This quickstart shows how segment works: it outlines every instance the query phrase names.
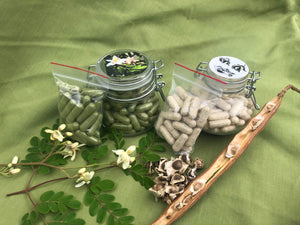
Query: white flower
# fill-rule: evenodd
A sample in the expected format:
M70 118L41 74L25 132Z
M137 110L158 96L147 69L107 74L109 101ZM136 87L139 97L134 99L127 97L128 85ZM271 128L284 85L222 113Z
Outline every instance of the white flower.
M106 66L106 67L116 65L120 65L124 63L125 61L125 59L122 59L116 56L113 56L112 60L107 60L105 61L109 62Z
M20 172L22 170L18 168L15 168L16 164L17 165L19 158L18 160L18 156L14 156L11 162L7 164L8 165L1 168L0 169L0 174L6 176L8 176L16 174Z
M14 165L18 163L18 156L14 156L11 162L12 165Z
M10 169L9 173L13 175L19 173L21 170L22 169L16 168L15 169L13 168L11 169Z
M51 133L50 139L53 140L57 140L61 142L63 141L64 137L62 133L60 132L63 131L66 127L66 125L65 124L61 124L58 128L58 130L45 129L46 134L47 133ZM71 136L74 135L70 132L65 132L65 135L67 136Z
M130 165L135 159L135 157L132 157L128 155L132 153L136 150L136 146L134 145L130 145L132 146L128 147L126 151L122 150L123 149L116 150L112 150L114 153L118 155L117 164L122 164L122 167L124 170L131 167Z
M80 144L77 142L72 143L71 141L66 141L65 144L65 148L60 152L63 156L64 154L64 158L69 157L71 157L71 161L73 161L75 159L76 155L76 151L78 151L81 149L78 149L86 144Z
M127 64L130 64L136 62L135 58L133 57L127 57L125 60L126 65Z
M86 168L82 168L77 172L81 175L80 176L76 181L77 184L74 186L77 188L83 186L85 184L89 184L94 175L95 172L93 171L89 172L85 172L86 170Z

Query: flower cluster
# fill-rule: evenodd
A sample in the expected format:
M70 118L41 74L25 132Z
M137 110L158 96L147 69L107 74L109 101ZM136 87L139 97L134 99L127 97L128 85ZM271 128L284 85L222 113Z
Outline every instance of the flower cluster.
M71 157L71 161L75 161L74 160L76 156L76 151L78 151L81 149L78 149L86 144L80 144L77 142L72 143L71 141L66 141L64 144L64 149L62 151L58 152L64 156L63 158Z
M70 132L66 132L62 133L62 132L66 127L66 125L65 124L61 124L58 128L57 130L46 129L45 132L51 134L50 139L53 141L60 141L63 146L62 150L57 152L60 154L64 156L64 158L71 157L71 161L75 161L74 160L76 156L76 151L78 151L81 149L78 149L86 144L79 144L78 142L74 142L74 143L68 140L64 142L63 141L65 138L65 136L69 137L73 135L74 134Z
M81 168L78 172L78 173L80 176L76 181L77 184L74 186L77 188L83 186L85 184L89 184L93 177L95 172L94 171L88 172L86 172L86 168Z
M122 150L124 149L112 150L116 155L118 155L117 163L118 165L122 164L122 167L124 170L131 167L131 165L130 165L135 159L136 158L129 155L136 151L136 146L134 145L130 145L132 146L128 147L126 151Z
M18 168L16 168L16 164L18 163L18 157L16 156L14 156L11 162L12 163L10 163L6 166L0 169L0 174L6 176L8 176L16 174L20 172L22 170Z
M70 136L74 135L70 132L65 132L64 135L61 132L62 131L66 128L66 125L65 124L61 124L58 128L58 130L45 129L46 134L47 133L50 133L51 134L50 139L53 141L58 140L59 142L63 142L64 137L65 134L66 136Z
M114 57L110 60L105 60L109 63L106 65L107 67L117 65L121 65L125 63L128 64L132 64L136 62L136 61L135 57L129 57L129 56L126 58L120 58L116 56L112 56Z

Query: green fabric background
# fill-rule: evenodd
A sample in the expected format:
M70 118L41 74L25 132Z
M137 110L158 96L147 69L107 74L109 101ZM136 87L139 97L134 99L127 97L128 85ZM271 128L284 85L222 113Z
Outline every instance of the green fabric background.
M293 84L299 88L300 54L300 2L296 0L229 0L225 1L211 0L194 1L190 0L144 1L104 0L100 1L58 0L49 1L29 0L24 1L10 0L0 0L0 94L0 159L1 163L8 163L14 155L24 158L31 136L38 135L42 127L52 125L58 117L56 102L57 98L57 90L52 75L50 61L84 68L96 63L97 59L106 53L115 49L128 48L143 51L153 59L163 59L165 63L163 70L166 94L170 88L174 61L194 69L198 63L219 55L230 55L244 60L252 70L262 71L262 79L256 83L256 95L258 103L262 106L288 84ZM300 224L300 129L300 95L290 90L286 95L278 112L240 158L210 189L199 202L174 224L233 225L293 225ZM167 205L161 201L155 202L153 196L130 177L126 177L120 170L114 169L99 174L102 178L109 177L116 181L116 200L129 209L131 215L135 216L135 225L143 225L150 224L163 212ZM10 178L0 177L0 225L20 225L21 217L33 207L25 195L6 197L7 193L23 189L30 175L30 170L23 169L22 173ZM193 157L204 158L207 167L231 140L234 136L215 136L202 133L197 141ZM82 201L84 190L74 188L73 181L69 180L43 186L31 193L36 202L41 193L48 190L62 191L75 196ZM88 225L96 224L95 218L89 216L87 207L83 207L77 216L85 219ZM32 182L36 184L50 177L37 176ZM136 144L139 137L127 139L127 144ZM73 164L81 165L80 156ZM62 174L51 174L51 178Z

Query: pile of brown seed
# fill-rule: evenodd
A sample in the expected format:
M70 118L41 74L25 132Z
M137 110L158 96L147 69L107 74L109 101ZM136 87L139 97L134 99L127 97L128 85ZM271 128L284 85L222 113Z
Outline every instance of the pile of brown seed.
M193 180L197 177L197 170L204 168L204 163L202 159L197 158L193 161L189 155L182 155L177 158L169 160L163 157L159 162L154 163L150 163L148 166L149 172L152 174L157 174L154 180L156 184L151 188L148 190L153 193L156 198L161 198L169 204L184 191L186 186Z

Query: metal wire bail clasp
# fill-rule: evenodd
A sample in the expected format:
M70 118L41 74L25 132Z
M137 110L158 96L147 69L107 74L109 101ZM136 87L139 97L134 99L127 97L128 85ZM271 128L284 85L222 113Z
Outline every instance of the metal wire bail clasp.
M254 72L250 72L250 75L252 75L248 78L247 85L244 87L249 90L247 92L245 96L245 97L250 98L250 96L254 105L257 110L260 110L260 106L256 103L256 99L254 93L254 92L256 89L257 88L253 85L255 84L257 80L261 79L261 74L262 73L258 72L252 71Z
M163 81L157 81L162 78L163 75L161 73L157 73L157 70L162 69L164 65L163 60L160 59L160 60L153 61L153 73L155 81L156 87L155 91L159 91L159 92L161 96L163 101L165 101L165 97L163 93L162 88L163 87L165 86L165 82Z
M201 62L197 65L196 70L196 71L201 72L207 74L208 74L207 65L208 67L208 62ZM196 73L194 73L194 76L198 78L199 76L200 78L200 75ZM202 67L202 65L205 65L205 67Z

